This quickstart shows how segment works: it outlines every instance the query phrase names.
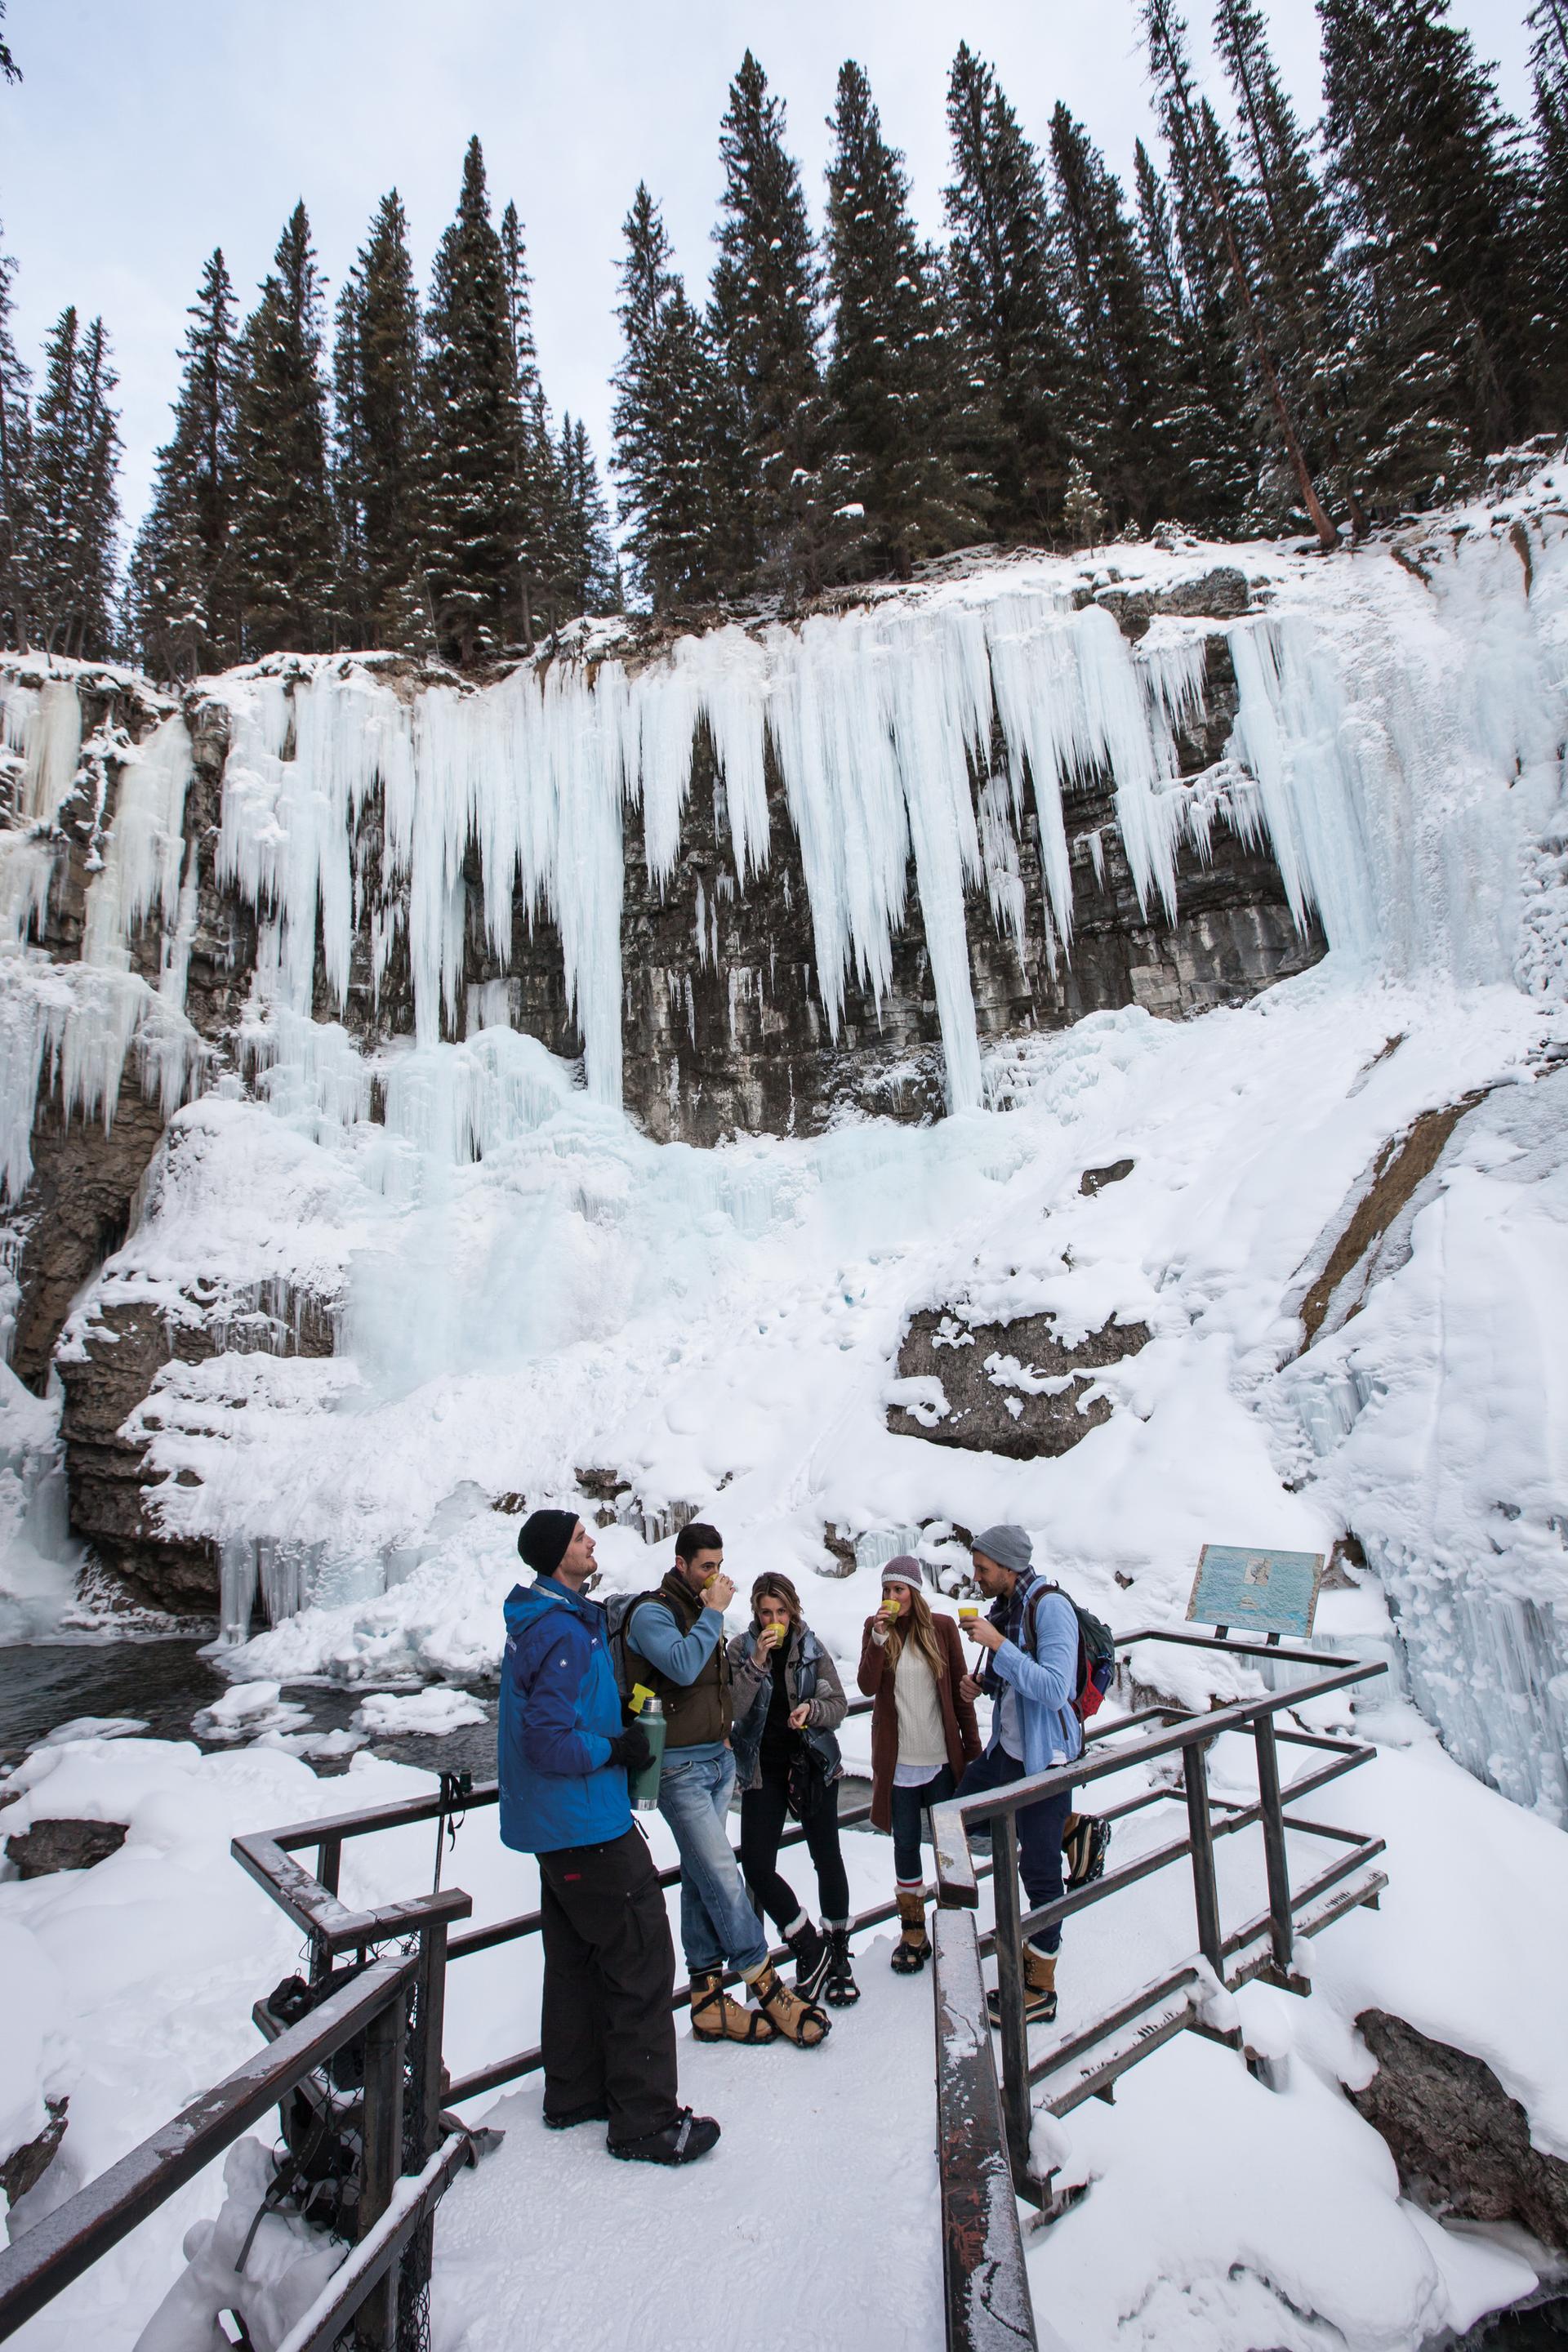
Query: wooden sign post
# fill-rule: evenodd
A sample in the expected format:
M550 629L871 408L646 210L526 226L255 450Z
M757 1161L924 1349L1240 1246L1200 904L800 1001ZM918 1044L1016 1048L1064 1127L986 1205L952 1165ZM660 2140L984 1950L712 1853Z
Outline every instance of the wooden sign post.
M1186 1615L1188 1621L1213 1624L1216 1639L1225 1639L1233 1627L1242 1633L1263 1633L1269 1645L1277 1644L1282 1633L1304 1640L1310 1638L1324 1562L1323 1555L1209 1544L1203 1549Z

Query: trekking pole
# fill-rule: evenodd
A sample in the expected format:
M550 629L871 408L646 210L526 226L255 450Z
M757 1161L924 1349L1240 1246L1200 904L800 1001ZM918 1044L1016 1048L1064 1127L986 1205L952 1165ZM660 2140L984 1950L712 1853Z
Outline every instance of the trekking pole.
M443 1863L444 1843L455 1847L457 1831L466 1818L466 1804L472 1793L473 1782L471 1770L442 1770L439 1776L439 1803L432 1892L439 1892Z

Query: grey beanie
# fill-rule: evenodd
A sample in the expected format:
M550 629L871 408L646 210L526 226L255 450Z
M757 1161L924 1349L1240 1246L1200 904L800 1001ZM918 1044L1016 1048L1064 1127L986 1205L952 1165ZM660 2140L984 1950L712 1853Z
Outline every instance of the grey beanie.
M971 1548L972 1554L981 1554L1002 1568L1021 1575L1028 1572L1032 1560L1032 1543L1027 1532L1015 1526L998 1525L984 1530L973 1538Z
M918 1591L923 1588L923 1576L920 1561L911 1555L900 1554L889 1560L880 1570L880 1580L884 1588L890 1582L900 1582Z

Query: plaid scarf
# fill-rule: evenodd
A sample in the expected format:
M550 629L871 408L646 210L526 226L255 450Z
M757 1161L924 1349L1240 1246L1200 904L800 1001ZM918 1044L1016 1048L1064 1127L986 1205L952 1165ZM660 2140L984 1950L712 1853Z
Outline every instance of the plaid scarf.
M1019 1577L1010 1596L1003 1596L994 1601L987 1612L987 1620L1007 1639L1022 1649L1021 1633L1029 1594L1039 1580L1038 1571L1031 1568L1025 1575ZM1008 1685L996 1671L994 1664L995 1652L990 1652L982 1680L982 1689L994 1701Z

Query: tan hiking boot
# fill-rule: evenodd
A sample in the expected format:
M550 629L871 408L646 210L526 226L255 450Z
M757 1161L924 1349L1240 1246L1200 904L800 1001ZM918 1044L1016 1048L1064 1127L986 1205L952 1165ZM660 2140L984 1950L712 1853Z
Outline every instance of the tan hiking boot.
M693 2039L706 2042L733 2042L747 2044L763 2044L775 2038L775 2027L766 2015L736 2001L724 1990L721 1972L717 1970L692 1974L690 2004Z
M900 1942L894 1947L890 1965L896 1973L915 1973L921 1971L932 1950L926 1929L924 1891L910 1892L899 1890L897 1898L902 1931Z
M826 2039L832 2024L826 2012L816 2001L804 1999L780 1977L770 1963L750 1985L760 2012L783 2037L802 2047L815 2047Z
M1056 1984L1057 1956L1039 1953L1026 1941L1024 1947L1024 2007L1026 2026L1047 2023L1055 2021L1058 2005ZM999 1989L993 1987L988 1994L988 2006L993 2024L1000 2021L1001 2004Z

